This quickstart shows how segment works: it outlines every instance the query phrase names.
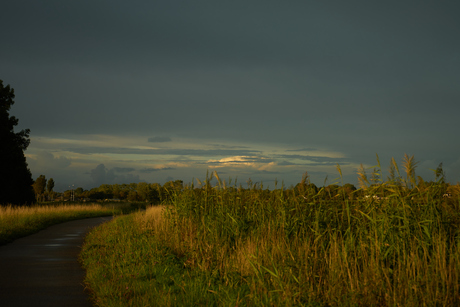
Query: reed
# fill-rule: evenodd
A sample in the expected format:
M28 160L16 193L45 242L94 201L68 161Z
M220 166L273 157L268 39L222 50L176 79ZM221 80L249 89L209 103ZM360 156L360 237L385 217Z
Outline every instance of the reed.
M392 160L393 178L386 182L382 181L380 162L373 169L373 185L366 179L364 166L359 172L364 188L353 192L352 199L343 193L322 189L315 193L301 185L298 190L281 188L270 191L254 185L247 189L227 185L215 174L211 175L219 181L215 187L210 184L210 176L202 181L201 189L189 186L174 195L170 203L162 207L149 208L146 212L121 218L92 232L82 254L82 261L88 270L87 285L94 290L95 300L99 306L141 306L154 304L160 306L182 305L259 306L455 306L460 304L460 216L458 196L447 198L441 197L447 186L442 182L435 182L422 189L414 184L416 162L406 154L403 164L408 178L401 178L397 164ZM113 263L118 255L132 255L137 257ZM126 285L132 291L128 296L118 291ZM137 276L119 282L119 276L131 276ZM451 191L460 190L457 186L450 186Z

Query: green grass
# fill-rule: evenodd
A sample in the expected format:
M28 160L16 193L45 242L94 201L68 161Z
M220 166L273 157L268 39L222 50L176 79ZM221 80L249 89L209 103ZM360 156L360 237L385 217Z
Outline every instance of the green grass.
M79 204L55 204L28 206L0 206L0 245L8 243L18 238L26 236L37 232L40 230L55 224L71 220L110 215L126 213L133 211L130 204L93 204L95 203L87 204L83 203Z
M212 187L208 177L201 188L188 187L174 196L169 206L149 208L146 212L118 218L93 230L89 235L82 251L81 260L87 271L86 284L92 291L97 306L381 306L460 306L460 204L458 196L447 198L442 197L447 185L440 181L430 184L415 184L412 159L406 157L406 179L399 175L388 181L370 185L365 173L361 173L363 188L351 194L333 193L325 188L315 191L305 188L268 190L253 186L248 189L229 187L217 177L219 185Z
M212 306L220 305L223 299L213 293L221 288L222 281L219 276L210 272L194 270L184 265L184 259L168 247L153 239L154 234L151 229L142 229L139 225L139 219L143 214L139 213L135 215L118 217L111 223L107 223L102 225L88 235L86 243L81 254L82 262L87 271L86 281L90 286L93 292L96 305L101 306L195 306L199 305ZM248 287L243 284L231 290L232 294L239 292L243 294L250 292Z

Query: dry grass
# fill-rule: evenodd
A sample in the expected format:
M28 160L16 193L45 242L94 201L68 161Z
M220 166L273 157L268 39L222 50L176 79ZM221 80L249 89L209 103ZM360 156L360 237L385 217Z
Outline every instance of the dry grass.
M33 206L0 206L0 219L3 221L14 220L26 216L37 215L42 215L53 214L63 212L100 211L103 210L107 211L107 207L99 204L86 204L84 205L80 204L72 205L61 204L57 205Z
M107 215L111 215L119 210L113 206L104 206L97 204L75 204L71 205L59 204L60 205L32 206L0 206L0 244L4 244L10 242L15 239L30 234L54 224L74 219L92 217Z
M164 215L166 206L151 206L147 207L145 212L136 214L134 220L140 229L141 232L152 232L156 234L161 233L165 231L165 222Z
M455 302L460 302L459 274L460 270L460 247L440 234L434 235L431 247L421 245L418 237L407 240L386 240L358 233L354 239L335 233L328 233L323 236L313 235L303 238L286 239L286 235L282 230L266 227L256 234L243 238L239 238L233 243L222 240L216 242L212 235L202 232L198 235L198 226L189 218L182 218L180 222L167 219L160 219L152 217L144 216L162 243L172 249L177 255L184 256L184 266L210 272L217 271L223 279L236 273L249 283L253 296L268 295L265 302L281 302L285 305L299 304L304 300L325 302L332 305L339 305L352 302L364 306L414 306L436 304L443 306L448 306ZM393 259L387 259L387 255L393 255Z

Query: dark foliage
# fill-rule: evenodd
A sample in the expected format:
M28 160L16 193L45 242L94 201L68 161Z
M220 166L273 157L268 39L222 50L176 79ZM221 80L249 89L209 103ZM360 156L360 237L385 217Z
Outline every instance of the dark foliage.
M0 82L0 204L29 204L33 203L35 198L32 186L34 182L30 171L28 167L24 153L30 142L29 137L30 130L28 129L15 133L13 128L19 123L17 118L9 115L9 111L14 102L14 90L8 85L4 88L2 79Z

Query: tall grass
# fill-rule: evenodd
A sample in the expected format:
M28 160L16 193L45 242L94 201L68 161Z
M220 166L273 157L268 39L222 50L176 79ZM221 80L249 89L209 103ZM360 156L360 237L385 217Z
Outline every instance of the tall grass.
M211 185L212 176L204 180L201 188L187 187L173 198L172 204L160 213L151 209L132 218L129 223L119 221L117 227L106 225L104 234L96 230L90 238L82 256L88 269L102 270L93 257L104 263L103 272L108 277L88 278L87 283L94 290L99 306L114 306L151 304L158 305L193 304L205 302L209 305L336 306L454 306L460 305L460 206L458 198L442 198L446 186L441 182L418 187L415 182L413 158L406 156L403 165L407 176L402 178L396 163L392 163L394 177L383 183L380 163L373 169L371 182L362 168L359 173L363 187L351 196L344 193L333 195L324 188L317 192L309 188L264 190L261 185L244 189L226 184L214 174L218 182L216 186ZM134 292L127 298L108 294L120 287L116 275L139 274L142 281L130 281ZM135 261L120 261L115 271L111 269L114 251L121 254L138 253ZM167 267L175 267L172 279L168 279ZM160 262L165 271L152 271ZM99 257L101 249L103 245L104 257ZM170 266L165 259L173 259ZM106 243L116 241L122 242L118 244Z
M0 245L13 241L15 239L34 233L51 225L66 221L83 218L111 215L122 212L120 205L80 204L64 205L66 204L58 204L54 205L16 206L0 206Z

